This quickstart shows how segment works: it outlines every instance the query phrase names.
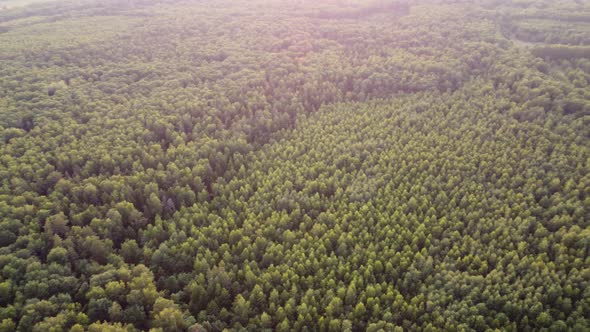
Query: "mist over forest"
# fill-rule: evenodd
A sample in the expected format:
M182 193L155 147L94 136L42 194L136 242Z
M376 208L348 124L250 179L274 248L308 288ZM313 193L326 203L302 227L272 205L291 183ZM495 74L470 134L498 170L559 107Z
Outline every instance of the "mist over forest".
M104 1L0 0L0 331L166 332L171 331L589 331L590 317L590 2L578 0L110 0Z

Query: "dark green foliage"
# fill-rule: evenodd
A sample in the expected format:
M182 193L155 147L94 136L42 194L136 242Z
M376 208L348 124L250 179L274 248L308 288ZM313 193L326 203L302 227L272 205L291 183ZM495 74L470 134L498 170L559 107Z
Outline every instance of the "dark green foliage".
M587 55L589 5L579 1L500 0L462 1L158 1L136 1L43 4L0 12L0 292L0 331L241 331L414 331L509 330L585 331L589 329L590 295L590 122L590 62Z

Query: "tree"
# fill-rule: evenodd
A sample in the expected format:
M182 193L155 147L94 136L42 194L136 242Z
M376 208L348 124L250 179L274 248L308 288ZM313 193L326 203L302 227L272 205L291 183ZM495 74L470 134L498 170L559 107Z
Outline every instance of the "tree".
M249 318L250 308L250 303L244 299L242 295L238 294L234 300L233 306L233 310L236 315L236 320L241 323L243 323L247 322L248 316Z
M63 238L68 233L69 229L68 225L68 221L66 217L62 211L56 215L50 217L46 219L45 226L45 231L49 236L58 235Z
M184 320L182 312L179 310L178 306L171 301L162 298L158 298L154 304L152 312L152 326L156 328L160 328L165 331L185 331L188 326Z
M15 331L16 329L16 325L11 319L7 318L4 318L0 324L0 331L5 332Z

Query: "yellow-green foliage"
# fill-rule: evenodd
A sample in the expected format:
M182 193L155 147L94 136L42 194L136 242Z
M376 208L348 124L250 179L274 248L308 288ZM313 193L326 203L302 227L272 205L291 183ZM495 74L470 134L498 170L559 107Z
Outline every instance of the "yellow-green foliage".
M570 42L585 33L588 4L578 1L521 0L439 1L309 1L269 0L239 1L114 0L50 3L0 12L0 331L508 331L585 331L589 329L590 162L590 65L583 42Z

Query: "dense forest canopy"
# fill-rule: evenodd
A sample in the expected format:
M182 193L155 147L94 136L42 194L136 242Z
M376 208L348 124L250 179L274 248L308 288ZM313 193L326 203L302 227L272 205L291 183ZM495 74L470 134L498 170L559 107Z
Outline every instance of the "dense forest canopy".
M161 0L83 1L43 2L19 8L0 5L0 331L492 331L588 331L590 321L590 3L570 0L332 0L318 1L284 0Z

